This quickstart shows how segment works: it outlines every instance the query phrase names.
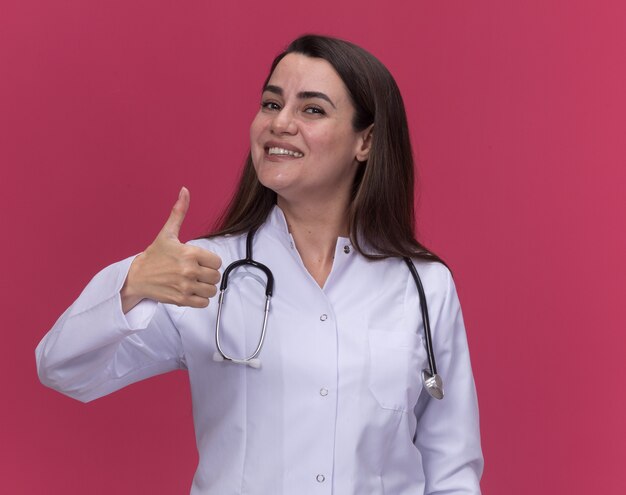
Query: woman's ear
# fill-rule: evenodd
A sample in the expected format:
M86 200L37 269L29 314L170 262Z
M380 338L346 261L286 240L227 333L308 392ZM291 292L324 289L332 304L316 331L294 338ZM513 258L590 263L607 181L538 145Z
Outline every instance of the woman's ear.
M371 148L373 137L373 128L374 124L372 124L369 126L360 133L361 135L358 148L355 156L356 160L360 162L364 162L368 159Z

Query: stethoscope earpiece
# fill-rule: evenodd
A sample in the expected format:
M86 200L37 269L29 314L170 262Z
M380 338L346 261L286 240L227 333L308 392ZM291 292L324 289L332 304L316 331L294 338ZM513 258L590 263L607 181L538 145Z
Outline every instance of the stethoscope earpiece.
M253 368L257 369L261 368L261 361L259 358L243 359L225 358L223 354L217 351L213 355L213 361L217 362L228 361L232 362L236 364L241 364L249 366Z

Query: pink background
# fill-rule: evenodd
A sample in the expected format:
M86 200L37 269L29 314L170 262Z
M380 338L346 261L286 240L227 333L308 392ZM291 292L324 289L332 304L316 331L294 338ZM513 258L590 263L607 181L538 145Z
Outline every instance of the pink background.
M626 182L626 9L623 2L468 0L384 2L328 1L224 2L132 0L84 1L3 0L0 9L0 132L2 256L1 300L3 304L0 429L0 492L16 494L187 494L197 459L186 374L175 373L151 379L85 406L41 386L35 373L34 346L99 268L146 248L163 224L182 184L190 188L193 200L181 237L187 239L203 232L229 197L247 148L248 127L259 103L259 89L273 56L298 34L311 31L347 38L369 49L391 69L404 95L421 174L420 225L421 238L451 264L462 301L479 393L486 470L482 490L487 494L626 494L626 384L624 307Z

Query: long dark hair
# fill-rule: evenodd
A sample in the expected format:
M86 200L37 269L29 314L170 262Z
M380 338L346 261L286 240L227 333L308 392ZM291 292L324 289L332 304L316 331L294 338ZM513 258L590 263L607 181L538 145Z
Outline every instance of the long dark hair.
M444 263L437 255L427 249L415 239L414 186L414 164L405 109L400 92L391 74L379 60L363 49L347 41L318 35L304 35L295 40L275 58L263 86L265 87L278 63L290 52L325 60L331 64L345 84L355 109L352 125L356 132L364 130L373 123L372 143L367 162L360 166L354 181L349 212L350 235L353 246L364 256L371 259L394 257L415 257ZM257 178L250 153L249 153L235 194L216 224L216 231L202 237L209 238L226 234L238 234L257 229L266 219L276 202L276 193L262 185Z

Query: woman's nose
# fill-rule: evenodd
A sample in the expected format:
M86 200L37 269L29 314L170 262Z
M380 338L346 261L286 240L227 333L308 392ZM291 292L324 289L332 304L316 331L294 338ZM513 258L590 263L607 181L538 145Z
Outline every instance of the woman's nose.
M275 113L273 118L271 122L270 131L276 134L295 134L297 131L297 125L291 110L286 108L282 108L279 112Z

